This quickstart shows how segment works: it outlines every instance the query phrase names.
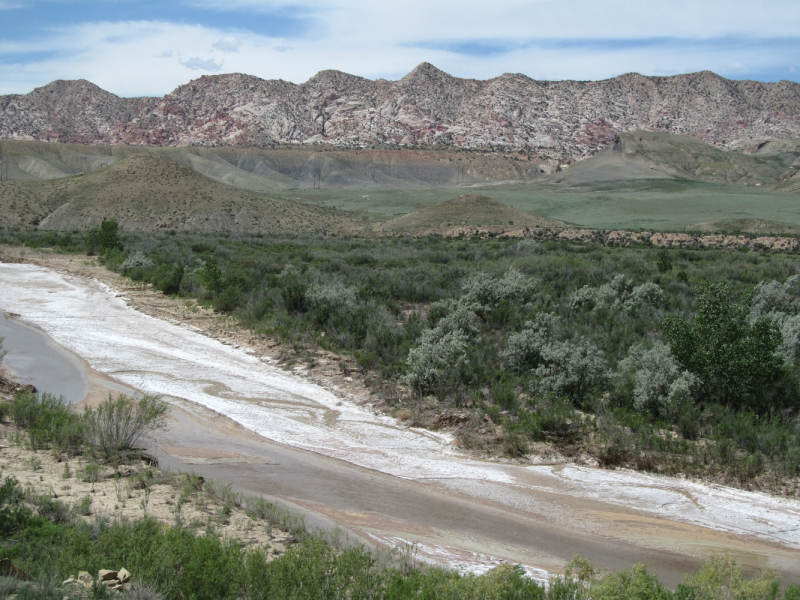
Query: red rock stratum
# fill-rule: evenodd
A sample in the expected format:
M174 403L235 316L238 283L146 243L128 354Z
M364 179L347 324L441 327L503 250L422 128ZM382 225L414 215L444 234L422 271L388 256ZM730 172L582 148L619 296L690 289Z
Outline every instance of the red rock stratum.
M578 159L610 143L621 131L644 130L692 135L722 149L752 149L767 139L800 137L800 84L787 81L772 83L728 80L708 71L668 77L647 77L632 73L597 82L563 81L537 81L520 74L507 74L485 81L455 78L424 62L399 81L371 80L336 71L322 71L301 85L237 74L202 77L180 87L162 98L120 98L86 81L57 81L24 95L0 96L0 138L99 144L166 146L203 145L261 145L317 142L349 147L388 145L446 146L477 148L495 146L535 152L547 158Z

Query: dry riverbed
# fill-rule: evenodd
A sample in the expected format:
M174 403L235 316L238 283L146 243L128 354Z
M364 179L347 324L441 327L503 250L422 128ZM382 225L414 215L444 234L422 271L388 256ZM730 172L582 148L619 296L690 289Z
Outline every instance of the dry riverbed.
M480 571L502 559L522 563L535 573L558 571L577 552L608 568L626 568L635 562L647 561L669 585L711 556L726 552L752 567L776 568L789 580L800 580L800 501L724 487L627 471L606 471L582 464L536 465L478 460L463 453L449 432L421 430L382 414L364 386L340 367L341 357L319 354L308 364L287 370L275 366L283 351L279 344L238 329L234 323L184 300L175 300L135 285L87 259L29 252L24 259L41 265L0 263L0 309L15 313L85 361L89 378L163 396L173 407L170 427L159 439L159 453L180 466L191 464L199 471L252 492L270 494L345 527L370 543L395 547L416 542L418 551L429 560Z

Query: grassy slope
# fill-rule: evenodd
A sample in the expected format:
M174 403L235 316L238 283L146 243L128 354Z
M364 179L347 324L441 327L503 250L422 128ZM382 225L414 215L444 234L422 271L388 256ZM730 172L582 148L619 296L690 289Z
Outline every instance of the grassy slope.
M424 235L434 233L452 234L461 231L471 231L476 229L487 230L507 231L511 228L538 227L564 225L559 222L513 208L487 196L474 194L461 196L387 221L376 228L377 232L389 234Z
M27 224L30 214L41 220L41 229L81 230L97 226L104 219L115 219L125 231L150 231L160 229L175 229L193 231L271 232L276 231L338 231L352 226L350 218L336 211L244 191L217 183L174 161L151 154L135 154L95 172L48 182L13 182L0 185L0 196L4 200L0 209L0 218L10 225Z
M665 231L680 231L693 224L729 218L740 218L770 220L792 226L800 226L800 208L796 195L780 194L761 188L706 183L690 181L670 181L666 180L631 183L612 183L561 190L552 185L532 183L496 186L437 188L417 190L371 190L367 193L350 190L329 189L296 191L275 194L280 197L303 200L309 204L349 211L361 211L376 220L388 220L466 194L485 194L504 204L524 212L585 227L632 229L642 228Z
M21 177L71 175L51 181L20 181L0 184L0 224L15 227L35 226L60 205L69 204L43 223L45 228L78 229L94 226L103 218L115 218L126 230L176 229L241 232L310 231L357 232L366 221L386 221L469 193L486 195L521 212L587 227L676 231L700 223L702 229L731 229L729 219L775 221L772 232L782 233L800 225L796 179L798 148L795 140L770 142L753 155L721 152L696 139L662 134L631 133L620 137L620 142L554 177L510 183L487 183L485 179L521 178L532 163L470 152L308 149L95 147L3 141L6 155L13 155L11 175ZM468 220L473 227L496 224L502 208L495 214L487 213L482 223L477 212ZM322 189L309 189L316 164L323 169ZM447 231L453 219L424 213L417 217L435 219ZM784 177L773 191L764 182ZM268 196L240 189L276 190ZM766 232L762 226L744 224L744 228ZM507 221L530 221L519 214ZM453 185L460 179L469 185Z

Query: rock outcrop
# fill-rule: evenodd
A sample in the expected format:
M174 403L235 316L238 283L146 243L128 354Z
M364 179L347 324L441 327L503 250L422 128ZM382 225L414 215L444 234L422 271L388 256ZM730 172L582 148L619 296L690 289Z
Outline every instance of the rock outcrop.
M722 149L754 149L768 139L800 137L800 84L787 81L772 83L728 80L708 71L669 77L647 77L632 73L598 82L562 81L537 81L520 74L507 74L485 81L455 78L424 62L400 81L370 80L336 71L322 71L302 85L236 74L201 77L160 98L120 98L86 81L57 81L24 95L0 96L0 138L103 144L166 146L199 145L263 145L293 143L321 143L352 147L384 145L450 146L468 148L498 147L536 153L545 158L574 161L612 142L621 131L645 130L692 135Z

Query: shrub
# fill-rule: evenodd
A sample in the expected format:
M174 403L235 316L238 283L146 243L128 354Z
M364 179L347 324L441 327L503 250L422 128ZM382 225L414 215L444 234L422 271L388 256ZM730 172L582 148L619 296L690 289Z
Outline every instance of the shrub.
M500 355L506 360L510 369L519 372L534 369L540 365L543 359L542 354L543 348L553 341L555 331L558 326L559 320L555 315L547 313L539 313L533 321L525 322L525 330L510 335L507 342L507 350Z
M465 334L459 330L443 333L436 329L424 331L417 346L410 350L408 356L408 373L403 380L420 391L433 392L441 399L445 398L447 394L456 391L461 384L468 361L466 356L467 338Z
M627 313L632 314L636 313L643 309L656 307L663 303L664 299L664 292L658 285L652 282L645 282L644 284L634 287L623 303L622 310Z
M800 297L798 297L798 288L797 284L800 279L799 275L793 275L782 284L774 280L767 282L760 282L753 291L750 313L751 320L776 314L794 315L800 313Z
M205 262L202 268L199 272L199 278L201 283L209 292L214 293L221 291L223 282L221 270L216 259L213 257L209 257Z
M727 557L713 557L696 573L687 577L676 589L675 597L680 600L699 599L734 598L767 600L777 599L780 589L780 585L774 572L767 570L758 572L752 579L747 579L744 575L741 565L731 558Z
M667 249L662 249L658 252L656 261L657 267L659 272L663 274L669 272L673 267L671 256Z
M465 281L462 286L464 293L462 297L466 303L474 303L480 306L482 310L487 311L498 307L506 303L512 303L518 305L525 304L533 300L537 291L539 282L534 279L528 278L517 269L511 268L500 278L494 278L485 273L480 273Z
M136 444L141 437L166 426L165 416L169 406L157 396L145 395L137 400L121 393L115 400L110 396L95 409L87 408L84 415L89 440L107 457L114 457L122 452L134 449Z
M558 396L567 396L579 405L583 404L591 390L605 379L607 364L600 350L586 338L582 337L575 341L552 341L544 345L541 350L542 363L535 369L535 374L539 379L539 385L542 390Z
M545 440L554 442L573 443L581 434L582 422L568 398L554 397L537 399L534 410L520 410L519 417L520 427L533 439L537 441Z
M35 449L53 446L59 450L71 453L76 453L85 440L85 433L82 420L62 398L58 398L46 393L39 395L29 391L24 391L15 395L9 406L9 413L17 426L27 430L31 446Z
M173 264L175 265L164 265L158 268L152 279L153 286L167 295L177 294L180 290L180 286L184 276L185 268L181 265Z
M222 312L230 312L236 309L241 304L241 289L235 285L228 284L219 292L214 295L213 304L215 310Z
M318 284L313 284L309 286L306 292L306 298L312 307L327 305L328 306L347 306L354 307L357 302L356 288L352 286L346 286L340 283L328 284L330 285Z
M137 251L135 254L127 258L122 264L120 268L123 273L127 273L134 269L142 269L151 267L153 265L153 261L146 256L142 251Z
M656 284L651 281L635 287L632 280L620 274L615 276L611 282L596 288L587 285L577 290L570 296L569 305L572 310L579 311L595 311L601 309L621 310L629 314L633 314L644 308L654 307L663 302L664 296L663 290Z
M307 286L295 281L291 281L284 284L280 291L285 310L290 313L302 313L307 312L307 303L306 298Z
M5 539L10 534L18 530L21 525L30 517L31 513L30 509L25 505L25 494L18 482L14 477L5 477L0 485L0 535Z
M118 225L115 220L102 220L100 228L88 230L84 237L88 255L92 255L96 253L104 254L109 251L116 249L122 250L122 244L119 236Z
M429 314L429 319L441 335L451 332L459 331L467 337L472 338L479 333L479 319L475 311L479 306L474 304L470 305L461 300L454 300L450 299L434 303L431 307Z
M797 284L800 276L794 275L783 284L773 281L767 283L761 282L754 288L749 315L751 325L762 318L769 318L776 322L780 328L781 338L781 344L777 351L786 364L795 364L800 358L800 298L797 293Z
M532 238L524 238L516 243L514 247L514 251L518 254L525 255L535 253L538 249L538 243Z
M631 347L627 357L619 362L616 373L612 374L617 395L625 399L630 399L637 410L652 413L656 415L677 414L682 404L691 401L693 391L699 383L696 376L681 368L668 346L660 342L655 342L651 348L639 343Z

